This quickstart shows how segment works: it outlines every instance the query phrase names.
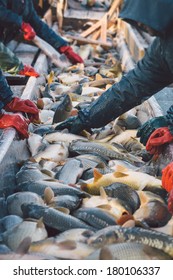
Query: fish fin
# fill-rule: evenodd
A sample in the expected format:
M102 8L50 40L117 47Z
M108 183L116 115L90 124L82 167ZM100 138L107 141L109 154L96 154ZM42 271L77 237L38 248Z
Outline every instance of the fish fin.
M102 80L103 78L98 72L95 76L95 80Z
M60 250L61 249L68 250L72 250L76 249L77 246L75 241L73 240L64 240L66 241L58 242L57 244Z
M43 228L44 227L43 218L42 216L38 221L37 219L37 228Z
M117 171L113 173L114 177L118 178L123 177L125 177L129 175L121 172L117 172Z
M107 195L103 187L100 187L100 195L102 199L107 199Z
M126 167L119 165L116 166L116 171L122 173L128 172L129 171Z
M46 169L42 168L44 169L41 169L41 171L42 173L47 175L52 178L55 174L53 171ZM49 179L49 178L48 177L48 179Z
M67 208L63 207L57 207L53 208L63 213L68 215L70 212L71 211Z
M96 207L99 208L106 210L111 210L113 208L108 204L103 204Z
M97 168L103 169L106 168L106 164L103 162L101 162L97 164L96 167Z
M47 78L48 85L49 85L53 82L54 78L55 74L54 76L54 71L51 71Z
M34 157L30 157L29 160L30 161L34 163L36 163L37 162L35 158Z
M45 200L46 204L49 204L52 200L54 198L54 194L53 190L49 187L46 187L44 191L44 202Z
M101 260L113 260L114 259L112 254L110 250L106 245L105 247L101 248L99 256L100 261Z
M23 255L27 253L31 244L31 237L27 236L29 237L25 237L21 242L18 247L15 251L15 253Z
M101 174L95 167L93 171L94 178L94 182L98 181L103 175L104 174Z
M129 228L134 227L135 227L135 223L136 225L135 220L132 219L127 221L121 226L124 227L128 227L126 228L131 227Z

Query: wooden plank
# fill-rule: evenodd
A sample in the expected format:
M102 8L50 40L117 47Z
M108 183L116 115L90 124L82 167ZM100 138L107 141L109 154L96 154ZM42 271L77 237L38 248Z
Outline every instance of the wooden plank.
M95 40L87 38L83 38L82 36L78 36L66 35L67 38L78 41L80 43L89 44L93 44L100 45L104 47L113 47L113 43L108 42L104 42L100 40Z
M101 20L100 20L94 24L86 30L80 34L82 37L86 37L92 33L93 32L97 30L101 25Z
M113 5L112 3L111 7L108 12L108 16L110 19L113 15L116 9L121 5L122 1L123 0L114 0Z
M108 41L107 40L107 12L103 18L102 17L101 24L101 40L104 42Z
M101 31L101 29L97 30L93 33L93 34L91 38L94 40L97 40L99 38Z

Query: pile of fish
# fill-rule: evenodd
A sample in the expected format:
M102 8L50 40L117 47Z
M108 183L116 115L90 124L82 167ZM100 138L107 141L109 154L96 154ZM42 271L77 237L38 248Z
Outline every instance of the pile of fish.
M79 135L70 134L67 130L60 131L56 130L57 124L73 115L96 99L108 88L119 80L122 74L121 65L115 50L104 51L87 45L82 49L78 49L78 53L85 59L85 66L80 64L63 69L53 68L47 78L47 83L40 87L40 97L37 101L37 105L40 110L40 124L30 125L30 136L27 142L30 156L27 161L22 163L19 171L16 175L16 187L15 192L9 195L5 194L0 199L0 259L173 259L173 219L167 208L167 193L162 187L160 177L156 177L152 168L146 165L152 159L136 136L137 128L147 120L146 112L137 107L127 112L112 122L101 128L83 132Z

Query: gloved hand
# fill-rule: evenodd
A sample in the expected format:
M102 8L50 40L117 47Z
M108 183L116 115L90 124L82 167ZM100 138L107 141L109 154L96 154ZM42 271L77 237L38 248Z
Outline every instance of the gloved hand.
M55 127L55 130L62 130L66 128L68 129L70 133L77 134L81 132L84 128L84 126L80 120L78 116L74 116L70 117L66 120L61 123Z
M172 162L166 166L162 171L162 187L168 192L170 192L173 188L173 162Z
M67 57L72 63L72 64L83 63L84 63L83 59L77 54L76 54L70 46L62 46L58 48L58 50L60 53L64 53Z
M163 116L159 116L161 117L156 117L146 122L138 129L137 133L137 137L140 137L140 141L143 145L147 145L146 144L150 136L153 132L153 131L157 129L157 128L164 127L168 126L167 119Z
M159 155L162 149L162 145L169 143L173 141L173 136L170 132L168 128L169 127L163 127L156 129L150 136L147 142L146 146L146 150L151 154Z
M36 72L32 66L28 65L24 65L23 69L22 69L17 73L20 75L31 76L35 77L39 77L40 75Z
M24 39L28 41L29 41L33 40L36 34L36 33L29 23L22 22L21 29L24 33Z
M9 103L8 102L4 108L7 112L23 112L28 114L28 118L30 119L31 122L37 121L35 122L39 121L39 111L36 105L31 101L27 99L28 100L23 100L17 97L14 97Z
M13 127L18 131L20 139L24 139L29 137L28 130L28 126L30 122L30 121L19 114L0 114L0 128L2 129L10 127Z

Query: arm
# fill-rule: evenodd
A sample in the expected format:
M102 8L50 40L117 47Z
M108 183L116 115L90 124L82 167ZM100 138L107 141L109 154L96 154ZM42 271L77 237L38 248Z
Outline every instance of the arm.
M71 132L76 133L80 132L83 128L93 128L100 127L105 125L127 111L136 106L140 104L154 94L172 82L173 78L167 63L163 56L163 45L160 39L158 37L149 48L146 53L143 59L138 63L136 67L123 77L119 83L115 84L105 92L96 100L89 106L79 111L78 117L76 119L76 123L73 119L69 126L68 120L61 124L57 126L57 129L63 129L67 127Z
M67 45L67 43L62 37L57 34L45 23L40 19L35 10L32 4L29 15L28 14L26 18L24 16L24 21L28 22L34 29L37 35L54 47L56 49L60 48L59 47Z
M2 73L1 69L0 71L0 110L8 103L12 100L13 96L13 93L10 88L9 85L8 85L6 80Z
M1 22L11 24L15 24L19 27L21 26L22 22L22 16L20 16L15 13L14 13L9 9L7 9L7 1L0 1L0 16Z

